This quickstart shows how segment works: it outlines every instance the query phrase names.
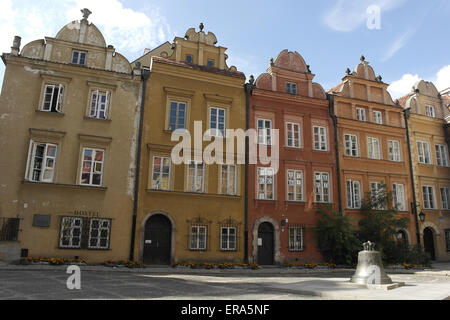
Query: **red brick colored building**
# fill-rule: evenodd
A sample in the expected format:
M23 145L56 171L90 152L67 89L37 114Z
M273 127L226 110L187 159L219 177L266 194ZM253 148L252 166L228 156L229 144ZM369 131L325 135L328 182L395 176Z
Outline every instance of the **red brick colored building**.
M320 85L312 81L315 75L310 72L309 67L298 53L284 50L271 62L267 72L259 76L249 97L249 127L257 130L258 148L268 144L269 156L274 155L274 147L279 149L278 171L260 162L249 165L248 184L248 250L249 260L262 265L279 264L287 262L301 263L322 261L322 257L317 248L313 230L318 217L315 208L322 204L333 204L336 210L338 201L335 144L333 122L329 114L329 103L326 94ZM275 146L275 134L268 129L279 130L279 144Z

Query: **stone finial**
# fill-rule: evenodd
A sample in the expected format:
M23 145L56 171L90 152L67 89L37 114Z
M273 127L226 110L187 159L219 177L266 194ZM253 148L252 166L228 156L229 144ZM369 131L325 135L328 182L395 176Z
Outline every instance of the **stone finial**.
M204 24L202 23L200 23L199 27L200 31L203 31L204 27Z
M11 48L11 54L14 55L18 55L20 51L21 41L21 37L19 36L15 36L13 42L13 44Z
M375 243L371 242L372 241L368 241L364 243L363 244L364 251L375 251Z
M252 86L254 84L255 80L253 75L250 75L249 80L249 82Z
M270 65L273 66L274 66L274 60L272 57L270 60Z
M365 60L365 56L363 55L362 54L360 58L361 62L364 62Z
M399 105L400 103L398 99L396 99L395 102L396 105Z
M351 75L351 71L348 67L346 70L346 75Z
M378 82L381 82L382 80L382 79L381 75L378 75L376 79L377 79Z
M83 20L87 21L88 18L92 13L89 9L85 8L79 11L81 11L83 15Z
M306 65L308 73L311 73L310 66L311 65Z

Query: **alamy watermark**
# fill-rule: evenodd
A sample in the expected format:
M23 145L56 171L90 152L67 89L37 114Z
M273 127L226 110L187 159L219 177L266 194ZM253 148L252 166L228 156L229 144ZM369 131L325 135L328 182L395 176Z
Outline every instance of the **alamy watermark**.
M373 29L380 30L381 28L381 10L380 6L374 5L370 5L366 10L367 15L367 19L366 24L368 29L371 30L375 30Z
M69 290L73 290L75 289L80 290L81 288L81 270L79 266L74 265L70 265L69 267L68 265L66 272L67 274L71 274L68 278L66 282L66 285Z

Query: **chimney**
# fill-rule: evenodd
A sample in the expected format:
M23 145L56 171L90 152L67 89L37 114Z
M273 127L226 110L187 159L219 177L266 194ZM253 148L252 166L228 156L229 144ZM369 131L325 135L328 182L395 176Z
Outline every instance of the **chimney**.
M18 56L20 51L21 39L21 37L20 36L16 36L14 37L13 46L11 48L11 55Z

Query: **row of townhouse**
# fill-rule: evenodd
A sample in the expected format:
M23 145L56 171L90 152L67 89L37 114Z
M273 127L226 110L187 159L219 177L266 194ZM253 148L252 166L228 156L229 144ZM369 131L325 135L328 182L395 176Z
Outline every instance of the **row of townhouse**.
M387 86L363 58L354 71L348 70L341 83L327 93L316 83L309 66L297 52L283 51L270 64L267 72L245 84L245 75L227 64L226 48L219 46L213 33L191 28L185 34L144 53L142 57L131 63L106 42L99 30L87 20L90 12L83 9L83 19L64 26L55 37L30 42L20 50L20 38L16 37L10 52L1 56L6 67L0 103L0 146L0 259L22 256L80 257L90 262L127 259L142 261L149 264L167 264L182 261L252 261L261 264L314 261L322 259L314 239L317 206L325 204L358 220L361 202L366 193L387 185L401 216L410 217L409 227L399 231L398 237L413 245L419 240L435 259L450 259L450 231L448 146L445 134L446 94L440 95L431 83L420 81L409 96L394 102L387 91ZM220 139L232 129L239 139ZM426 215L425 221L420 221L419 212ZM229 152L221 155L219 145Z

